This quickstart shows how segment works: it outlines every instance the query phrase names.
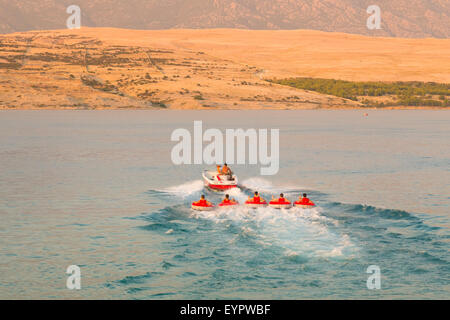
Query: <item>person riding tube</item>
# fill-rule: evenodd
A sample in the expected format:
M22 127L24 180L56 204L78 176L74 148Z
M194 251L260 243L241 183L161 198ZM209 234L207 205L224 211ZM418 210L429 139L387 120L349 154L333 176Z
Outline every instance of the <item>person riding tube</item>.
M307 207L314 207L315 205L315 203L313 202L308 198L306 193L304 193L303 196L299 196L299 201L298 201L294 204Z
M212 206L212 203L206 200L205 195L201 195L201 197L199 201L195 202L194 201L194 205L203 206Z
M260 198L258 191L255 191L254 196L252 199L249 195L249 199L248 200L254 203L257 203L266 202L261 196Z
M299 197L299 200L303 203L308 205L308 204L310 205L314 203L308 198L306 193L304 193L303 196L303 198Z
M222 202L222 205L228 205L237 204L236 200L234 199L230 199L230 197L227 193L225 196L225 197Z
M277 200L273 197L272 196L272 200L277 202L280 203L291 203L285 198L283 193L281 193L279 198Z

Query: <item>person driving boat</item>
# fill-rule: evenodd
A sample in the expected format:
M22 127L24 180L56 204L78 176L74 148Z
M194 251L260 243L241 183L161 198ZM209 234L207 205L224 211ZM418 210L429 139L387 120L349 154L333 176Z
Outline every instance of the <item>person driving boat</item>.
M227 176L227 180L233 180L233 174L231 170L228 166L226 162L222 168L221 168L218 164L217 169L220 175L224 175Z
M225 163L222 169L222 174L225 175L230 175L232 174L231 170L227 165L227 163Z

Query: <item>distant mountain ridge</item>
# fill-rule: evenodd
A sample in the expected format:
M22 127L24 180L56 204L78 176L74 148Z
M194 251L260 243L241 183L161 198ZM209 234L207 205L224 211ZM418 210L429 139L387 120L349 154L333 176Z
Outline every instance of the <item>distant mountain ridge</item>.
M450 0L282 0L130 0L126 1L118 0L0 0L0 33L7 33L22 31L65 28L67 17L66 9L69 5L76 4L82 8L82 25L92 27L109 27L139 29L204 28L227 28L285 30L294 29L309 29L333 32L339 32L377 36L416 38L432 37L439 38L450 38ZM382 30L369 30L366 26L368 15L366 11L368 5L378 4L382 11Z

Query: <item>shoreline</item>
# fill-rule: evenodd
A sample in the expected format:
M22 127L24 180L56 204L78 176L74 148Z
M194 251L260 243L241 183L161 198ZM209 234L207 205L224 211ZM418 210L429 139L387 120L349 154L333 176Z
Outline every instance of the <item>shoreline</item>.
M371 107L341 107L343 108L335 107L327 107L305 108L232 108L160 108L156 107L142 108L136 107L122 108L118 107L110 108L83 108L73 107L61 108L45 107L41 108L37 107L27 108L10 108L0 107L0 111L15 111L13 110L22 111L75 111L97 111L120 110L153 111L200 111L198 110L207 111L240 111L238 110L247 111L255 110L280 111L307 111L314 110L319 111L328 110L332 111L347 110L373 111L392 110L422 110L445 111L450 111L450 107L410 107L396 106L394 107L385 107L381 108Z

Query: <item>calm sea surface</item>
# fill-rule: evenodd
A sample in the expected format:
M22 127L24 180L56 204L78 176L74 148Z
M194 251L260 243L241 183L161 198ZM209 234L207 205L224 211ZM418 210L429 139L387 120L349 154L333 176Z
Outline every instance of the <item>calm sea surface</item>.
M371 299L450 298L450 111L369 111L368 118L358 111L0 111L0 299L235 299L367 298ZM204 128L255 128L280 129L280 172L274 176L260 176L260 165L232 166L243 187L231 194L242 202L256 188L265 198L283 191L292 200L305 191L318 206L311 210L238 209L194 214L189 205L203 193L214 202L220 201L220 195L206 192L200 179L205 165L173 165L170 156L174 143L169 140L175 128L185 128L193 132L193 120L202 120ZM82 289L76 292L66 289L66 270L69 265L79 265L82 273ZM381 290L367 290L367 271L369 265L378 265L381 271Z

